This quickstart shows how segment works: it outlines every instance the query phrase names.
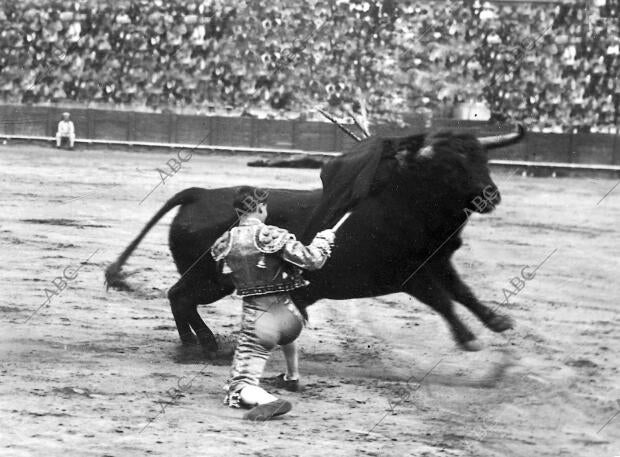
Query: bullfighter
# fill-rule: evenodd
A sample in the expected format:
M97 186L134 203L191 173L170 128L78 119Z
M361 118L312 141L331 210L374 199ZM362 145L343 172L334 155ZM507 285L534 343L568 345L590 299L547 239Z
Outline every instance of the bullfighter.
M239 408L251 408L243 417L248 420L261 421L289 412L292 407L290 402L272 395L259 386L259 380L272 349L277 345L281 346L286 360L287 372L278 378L288 390L295 390L298 385L298 353L295 341L300 334L305 321L303 315L292 300L289 291L309 285L301 275L302 269L314 270L322 268L330 256L335 237L334 231L326 230L319 232L308 246L296 240L295 236L282 228L266 225L268 192L255 187L243 186L238 191L233 202L233 207L239 217L239 225L227 231L212 245L211 252L223 274L230 274L238 296L243 298L243 310L241 328L233 360L230 378L225 388L228 392L225 401L228 406Z

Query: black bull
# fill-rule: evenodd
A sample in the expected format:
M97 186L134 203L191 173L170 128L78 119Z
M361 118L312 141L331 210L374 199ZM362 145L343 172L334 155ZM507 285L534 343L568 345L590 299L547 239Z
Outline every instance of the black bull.
M311 284L292 293L294 301L302 310L323 297L337 300L378 296L403 291L435 309L447 321L457 343L464 349L475 350L480 348L473 333L462 323L453 310L453 301L459 302L471 311L492 331L501 332L513 327L511 319L482 304L459 276L450 258L462 244L461 233L471 212L488 213L500 202L499 192L489 174L486 150L515 143L523 137L525 131L519 126L519 132L499 137L476 139L473 135L442 133L427 140L423 134L398 140L374 138L363 141L361 152L346 154L326 164L321 175L324 189L308 191L269 188L267 223L283 227L307 241L320 229L331 226L347 210L353 208L352 214L339 229L333 254L323 269L304 274ZM237 217L231 205L236 188L203 189L189 188L172 197L153 217L138 236L106 271L108 286L119 288L127 287L121 272L122 266L146 234L164 214L177 206L181 206L170 228L169 243L173 258L181 277L168 293L173 314L182 342L190 344L197 340L211 351L217 348L215 337L197 312L197 305L212 303L232 293L234 289L227 276L221 274L208 251L216 238L235 224ZM370 179L365 183L360 181L364 176Z

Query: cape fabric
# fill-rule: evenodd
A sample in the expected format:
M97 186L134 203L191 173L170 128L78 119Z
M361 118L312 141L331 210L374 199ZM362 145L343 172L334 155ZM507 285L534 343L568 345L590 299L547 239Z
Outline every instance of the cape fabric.
M321 200L310 219L303 236L304 241L308 241L320 230L330 228L348 211L354 208L356 204L389 179L388 167L382 166L394 160L397 152L404 149L413 150L419 149L424 143L425 135L414 135L400 138L372 137L355 144L351 149L341 156L331 160L322 167L321 176L323 187L323 192Z

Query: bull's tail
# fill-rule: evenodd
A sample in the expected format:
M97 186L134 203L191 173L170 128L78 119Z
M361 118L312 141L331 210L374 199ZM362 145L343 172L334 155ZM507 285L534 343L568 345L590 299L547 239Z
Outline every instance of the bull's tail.
M202 189L196 188L188 188L178 193L168 200L162 207L149 221L135 239L131 242L114 263L108 266L105 272L105 281L107 289L111 287L120 290L124 290L131 291L132 289L129 284L125 281L125 276L121 271L124 264L142 240L154 225L156 225L163 216L172 209L177 206L193 202L197 197L197 193Z

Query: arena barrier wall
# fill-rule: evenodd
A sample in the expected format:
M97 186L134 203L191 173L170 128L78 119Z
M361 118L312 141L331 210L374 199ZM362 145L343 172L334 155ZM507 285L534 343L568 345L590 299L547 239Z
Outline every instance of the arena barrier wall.
M333 153L343 151L355 142L331 123L294 120L274 120L240 117L184 115L169 113L149 113L129 111L49 106L0 105L0 135L7 137L53 137L62 112L69 111L76 128L76 138L92 140L97 143L116 142L193 146L200 145L214 147L205 149L236 151L245 148L268 151L273 150L296 153L305 151ZM489 159L500 162L509 161L541 163L620 165L620 135L594 134L553 134L529 132L525 140L517 145L492 151ZM499 127L482 122L445 119L433 119L430 132L445 129L471 132L483 136L506 132L511 126ZM404 134L422 131L421 123L416 123L415 128L397 130L387 126L373 127L376 132Z

